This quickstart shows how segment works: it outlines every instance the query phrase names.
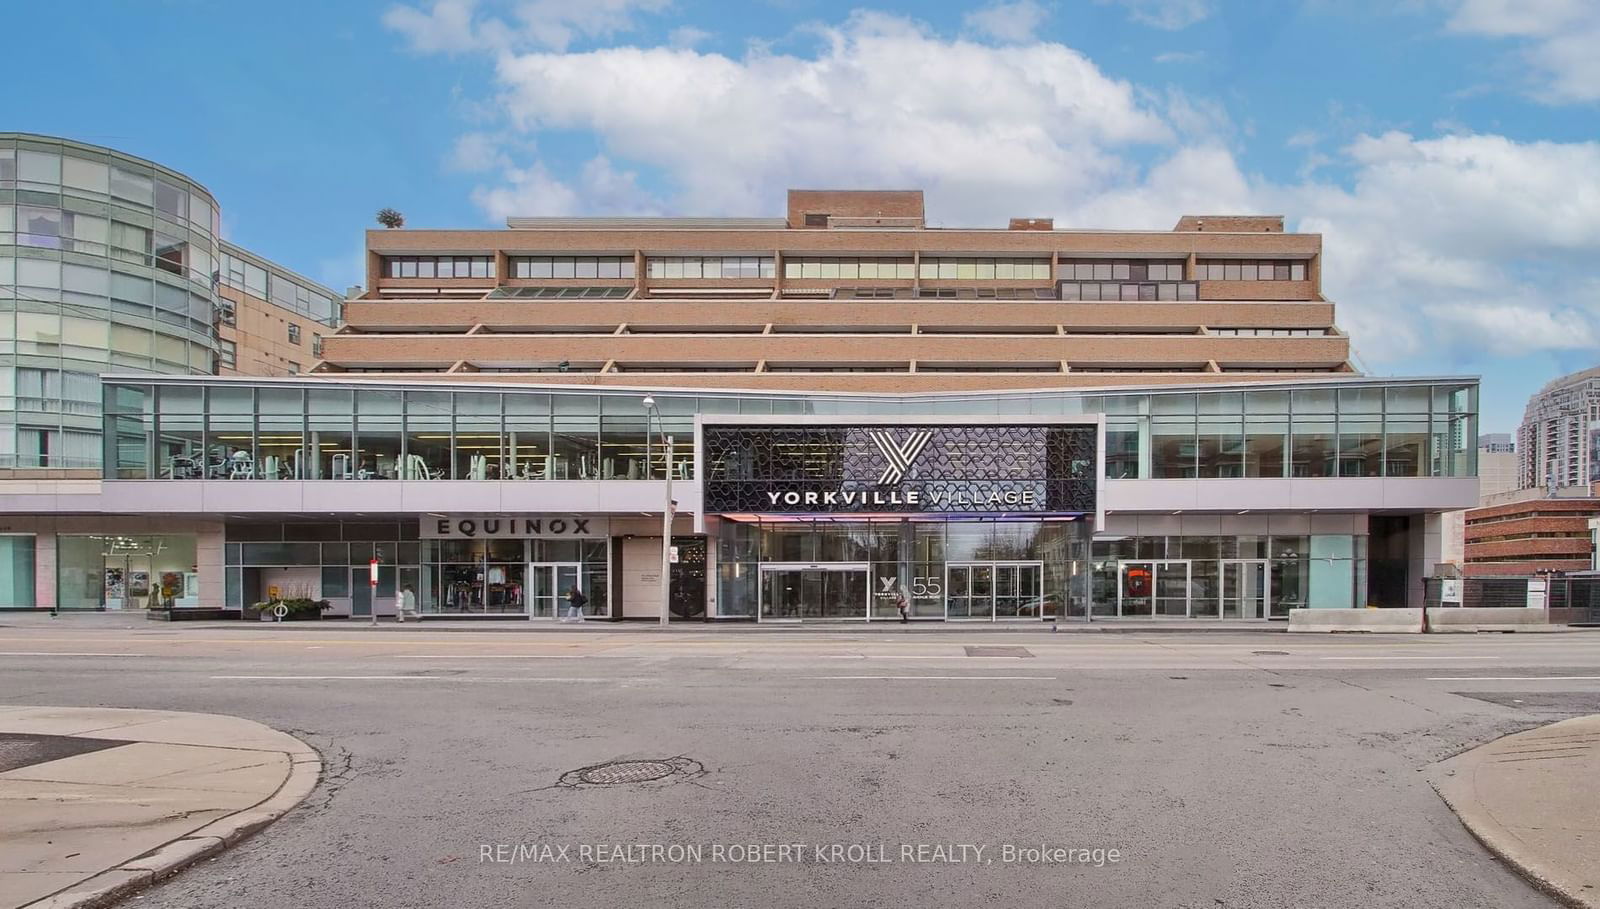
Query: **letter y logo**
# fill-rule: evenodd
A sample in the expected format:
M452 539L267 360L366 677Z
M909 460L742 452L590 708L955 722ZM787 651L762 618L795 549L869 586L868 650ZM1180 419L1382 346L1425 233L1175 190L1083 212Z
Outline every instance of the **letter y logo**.
M913 430L903 443L897 442L889 430L867 430L867 435L889 463L877 481L877 485L892 485L898 483L931 439L931 430Z

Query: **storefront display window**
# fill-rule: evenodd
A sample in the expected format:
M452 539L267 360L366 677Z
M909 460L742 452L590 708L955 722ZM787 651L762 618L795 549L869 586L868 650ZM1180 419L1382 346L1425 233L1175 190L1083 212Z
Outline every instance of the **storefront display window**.
M196 537L192 535L64 535L57 536L57 600L61 609L107 609L184 608L200 606L200 586L196 563Z
M2 534L0 538L0 608L25 608L35 606L35 559L36 541L34 535L16 534Z

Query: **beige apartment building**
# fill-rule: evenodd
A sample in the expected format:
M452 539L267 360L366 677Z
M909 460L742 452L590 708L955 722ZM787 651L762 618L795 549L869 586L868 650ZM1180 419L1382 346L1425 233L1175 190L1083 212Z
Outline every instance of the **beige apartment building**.
M326 342L323 372L443 373L464 379L605 385L652 383L751 389L906 391L1052 388L1141 384L1200 384L1350 374L1349 341L1334 323L1334 306L1320 294L1321 236L1285 233L1282 217L1186 216L1170 231L1057 230L1049 219L1015 218L1004 229L930 228L919 191L794 191L785 218L511 218L507 230L375 230L368 233L367 292L345 304L346 325Z

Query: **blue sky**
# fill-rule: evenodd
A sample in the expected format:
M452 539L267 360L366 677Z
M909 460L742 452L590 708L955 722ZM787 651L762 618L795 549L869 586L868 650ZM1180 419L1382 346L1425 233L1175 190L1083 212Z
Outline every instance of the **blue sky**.
M1054 216L1058 225L1168 229L1181 212L1270 211L1326 236L1325 284L1365 366L1377 374L1483 374L1484 431L1513 430L1526 397L1547 379L1600 361L1600 56L1600 5L1590 0L1092 0L848 4L807 0L420 0L380 2L286 0L269 6L190 0L24 4L8 11L11 71L30 75L0 99L0 128L56 134L144 155L193 176L218 195L228 238L340 289L357 281L361 235L379 206L399 207L413 227L498 224L507 213L777 214L787 186L925 187L933 223L995 226L1011 215Z

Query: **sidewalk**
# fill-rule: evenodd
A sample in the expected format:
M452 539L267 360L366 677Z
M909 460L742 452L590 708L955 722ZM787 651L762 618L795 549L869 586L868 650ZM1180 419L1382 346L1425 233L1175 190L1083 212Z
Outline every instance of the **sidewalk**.
M207 714L98 708L0 707L0 844L0 908L58 909L105 905L234 844L272 822L310 794L321 772L317 752L293 737L245 719Z
M1434 765L1430 772L1430 782L1478 840L1540 888L1572 906L1600 907L1600 784L1600 715L1571 719L1505 737Z

